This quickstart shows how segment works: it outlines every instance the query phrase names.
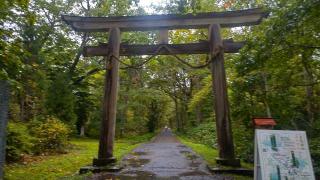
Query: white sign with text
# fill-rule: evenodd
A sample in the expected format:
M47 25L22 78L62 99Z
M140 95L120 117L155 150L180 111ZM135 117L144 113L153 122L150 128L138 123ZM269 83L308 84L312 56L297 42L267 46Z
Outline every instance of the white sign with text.
M313 168L307 140L305 131L297 131L275 130L263 130L257 129L255 133L255 166L254 179L257 180L315 180Z

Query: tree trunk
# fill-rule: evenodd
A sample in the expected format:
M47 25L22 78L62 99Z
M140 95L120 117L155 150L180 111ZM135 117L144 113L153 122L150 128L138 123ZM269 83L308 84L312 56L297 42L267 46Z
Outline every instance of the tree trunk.
M7 82L3 80L1 80L0 83L0 179L2 179L4 178L4 174L3 169L5 162L5 157L6 139L6 130L8 119L7 120L8 116L9 98L9 86Z
M314 83L314 79L313 74L311 70L311 68L308 62L308 61L312 54L313 53L306 50L302 53L302 61L304 77L306 84L310 84L305 87L306 99L306 108L308 119L311 125L314 123L315 116L314 109L314 87L313 89Z
M80 136L83 137L85 136L85 129L84 125L81 125L80 130Z
M306 108L308 119L311 124L313 124L314 120L313 103L313 85L309 85L305 87L306 99ZM308 74L306 70L306 68L304 68L304 77L306 82L310 82L313 80L310 80L310 76Z
M178 101L177 99L174 99L175 107L175 111L176 115L175 113L176 127L177 131L180 132L181 131L180 120L180 115L179 110L180 112L179 108Z
M270 117L271 119L272 116L270 108L268 101L268 97L269 87L267 83L267 73L265 72L263 72L262 77L263 75L264 89L264 104L266 109L267 117Z
M24 121L25 119L25 97L20 91L19 96L19 107L20 113L19 111L20 121Z
M203 119L202 113L201 111L202 107L201 104L198 104L195 108L196 119L196 123L198 124L202 123ZM197 76L193 78L193 83L196 90L200 90L201 89L200 78L201 77ZM199 64L198 62L197 64Z

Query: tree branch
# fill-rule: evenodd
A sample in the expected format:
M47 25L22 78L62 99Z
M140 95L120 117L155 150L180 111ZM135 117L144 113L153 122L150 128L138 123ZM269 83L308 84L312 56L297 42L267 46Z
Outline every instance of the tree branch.
M104 69L96 68L94 69L93 69L87 72L86 75L84 75L80 77L76 80L75 79L74 84L80 84L83 80L89 76L99 72L100 71Z
M87 39L87 33L84 33L82 36L82 41L77 53L69 70L69 73L72 75L73 74L78 63L80 59L84 45L85 46L87 42L88 37Z

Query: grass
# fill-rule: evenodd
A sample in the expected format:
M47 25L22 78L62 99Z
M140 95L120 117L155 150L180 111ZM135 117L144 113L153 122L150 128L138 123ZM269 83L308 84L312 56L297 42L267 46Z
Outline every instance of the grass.
M194 151L203 157L209 165L216 165L215 158L218 157L218 151L215 149L209 147L209 146L202 144L200 144L196 143L185 137L180 136L178 137L180 141L180 142L191 148Z
M25 164L19 163L10 164L5 166L5 179L12 180L19 180L23 179L38 180L65 179L84 179L84 177L89 175L78 175L79 168L86 165L91 164L92 160L96 155L98 150L98 140L88 139L72 139L71 143L76 147L69 150L67 154L54 155L50 156L40 156L32 157L33 161L29 161ZM116 140L114 156L118 159L120 159L131 151L143 142L150 140L155 134L146 134L142 136L132 136L127 138ZM185 137L180 136L179 139L182 143L190 147L205 159L209 165L216 165L215 159L218 155L217 150L203 144L196 143ZM242 180L253 179L243 176L237 176L231 175L237 179ZM252 165L243 163L244 167L252 167Z
M217 166L215 159L218 157L218 151L215 149L203 144L199 144L183 136L178 136L180 142L191 148L192 150L198 154L206 161L209 166ZM235 178L237 180L250 180L253 178L251 177L236 175L226 174L227 176L231 176ZM241 162L242 167L251 169L253 168L252 164Z
M30 179L35 180L46 180L57 179L65 177L67 179L78 179L82 176L77 175L79 168L86 165L91 164L93 158L97 155L98 149L98 140L88 139L72 139L71 144L75 145L75 148L70 149L68 153L64 154L48 156L43 156L33 157L35 161L28 162L23 164L19 163L10 164L5 166L5 179L12 180ZM143 142L149 140L154 134L148 134L141 136L136 136L124 139L117 140L115 144L115 150L114 155L117 159L121 159L123 156L131 151Z

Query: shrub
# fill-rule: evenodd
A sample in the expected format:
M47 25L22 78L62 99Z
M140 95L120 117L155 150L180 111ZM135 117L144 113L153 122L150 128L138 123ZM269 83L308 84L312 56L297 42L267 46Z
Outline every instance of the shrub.
M30 154L32 151L33 144L34 138L31 137L28 131L28 127L23 124L19 123L15 123L9 122L7 128L7 138L6 143L7 141L6 152L6 161L9 162L13 162L21 160L23 154Z
M98 118L94 118L88 122L87 127L85 132L86 136L91 137L89 138L94 138L98 139L100 134L100 132L101 120L97 117Z
M37 153L52 152L64 152L66 147L68 143L68 138L70 133L70 129L65 124L58 120L54 118L49 118L38 127L36 127L33 131L33 132L38 139L37 140L35 148Z
M320 176L320 160L319 162L320 156L320 138L314 138L309 140L311 141L309 142L311 155L313 161L313 165L315 173L317 177Z
M216 137L216 131L215 124L212 122L208 122L210 123L205 123L201 124L198 126L187 131L186 134L188 137L196 142L197 142L208 145L212 147L216 147L217 146Z
M248 128L239 122L234 122L232 127L234 144L235 144L235 151L237 156L240 156L238 157L246 162L251 163L255 162L254 161L254 129L252 128Z

